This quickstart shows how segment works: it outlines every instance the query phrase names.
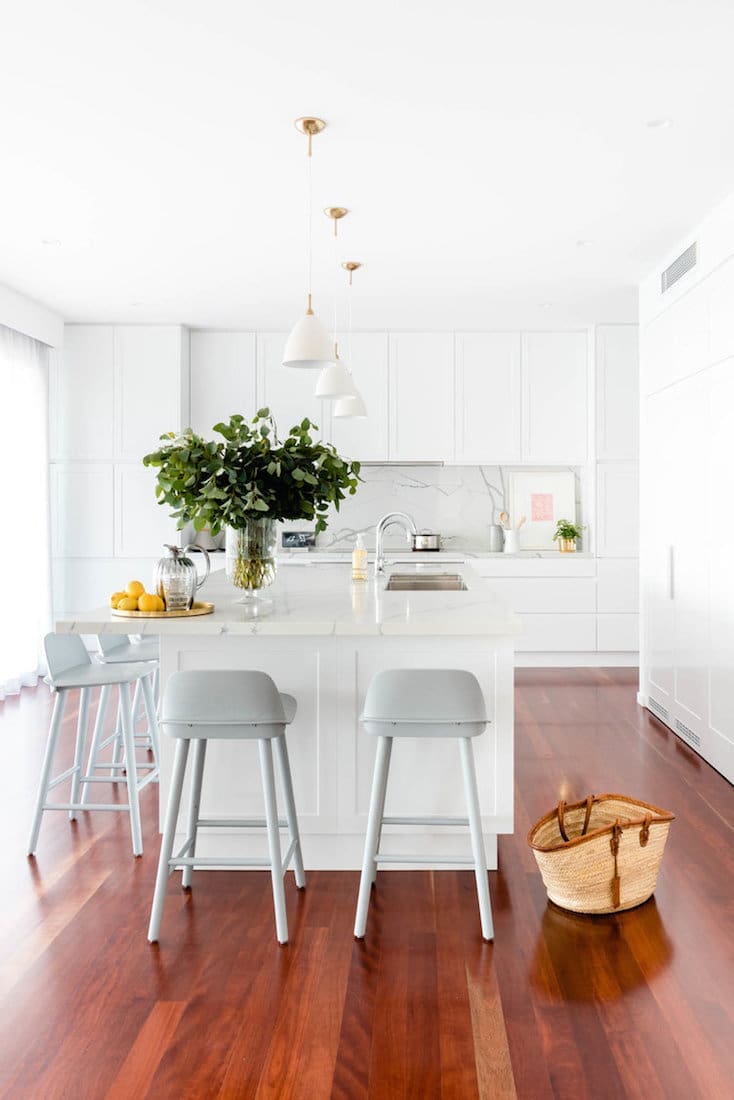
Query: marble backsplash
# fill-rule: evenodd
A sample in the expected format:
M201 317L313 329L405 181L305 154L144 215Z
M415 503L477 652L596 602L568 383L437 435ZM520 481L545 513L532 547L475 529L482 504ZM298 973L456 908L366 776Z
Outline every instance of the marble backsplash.
M403 511L412 516L419 531L423 529L442 534L442 547L482 550L488 548L490 524L498 522L499 512L508 508L509 472L516 467L484 466L382 466L362 466L362 482L355 496L346 498L337 514L333 509L327 531L318 536L317 545L324 549L351 549L357 534L363 532L368 549L374 546L375 525L381 516L391 511ZM575 475L577 520L584 522L583 500L585 496L582 470L575 467L548 467L544 469L572 469ZM399 527L386 532L385 545L393 549L405 548L405 540ZM306 529L308 525L292 523L283 526L295 529Z

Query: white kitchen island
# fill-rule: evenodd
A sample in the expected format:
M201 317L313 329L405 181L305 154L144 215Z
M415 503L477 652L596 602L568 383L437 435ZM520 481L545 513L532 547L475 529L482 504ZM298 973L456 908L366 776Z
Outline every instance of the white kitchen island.
M193 618L129 620L113 617L106 608L59 621L56 629L90 635L103 632L157 634L161 641L161 687L175 669L262 669L298 701L298 713L287 734L306 868L353 869L360 868L376 740L361 729L359 716L367 685L375 673L386 668L465 668L476 674L486 697L491 722L484 734L473 740L489 868L497 867L497 834L513 832L513 698L514 642L521 624L469 565L393 565L386 573L447 572L462 574L466 591L386 591L384 578L352 583L348 564L315 564L308 560L281 567L263 608L238 602L239 595L220 571L213 574L198 596L217 605L214 614ZM456 743L400 738L394 747L386 809L388 815L465 816L461 767ZM262 791L255 743L213 740L209 746L201 809L206 818L262 815ZM470 843L465 829L386 827L382 850L466 854ZM217 830L215 838L200 833L200 854L266 854L265 836ZM163 735L161 769L161 814L166 805L174 744Z

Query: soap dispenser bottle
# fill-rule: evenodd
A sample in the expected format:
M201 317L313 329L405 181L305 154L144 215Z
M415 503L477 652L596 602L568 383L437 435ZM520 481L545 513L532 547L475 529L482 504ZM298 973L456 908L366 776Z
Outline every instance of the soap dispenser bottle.
M356 538L355 544L352 555L352 581L363 581L367 580L367 552L362 534L358 534Z

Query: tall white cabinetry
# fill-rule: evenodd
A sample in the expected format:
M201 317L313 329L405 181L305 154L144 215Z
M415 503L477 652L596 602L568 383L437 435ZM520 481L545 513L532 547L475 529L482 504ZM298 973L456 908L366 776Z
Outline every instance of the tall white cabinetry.
M155 500L155 471L142 466L141 457L157 447L160 434L187 426L189 395L189 334L179 326L68 325L65 330L64 351L55 364L51 378L51 495L54 596L57 613L101 604L106 593L135 576L149 584L152 563L160 556L162 543L176 539L175 525Z
M640 686L642 702L730 780L734 780L734 587L732 583L731 549L734 530L731 507L734 422L734 325L730 307L734 276L734 258L711 271L693 271L683 278L670 304L659 294L654 315L655 287L643 288L642 300L652 315L643 319L645 330L642 365L641 562L643 623ZM704 255L707 229L704 225L700 244Z

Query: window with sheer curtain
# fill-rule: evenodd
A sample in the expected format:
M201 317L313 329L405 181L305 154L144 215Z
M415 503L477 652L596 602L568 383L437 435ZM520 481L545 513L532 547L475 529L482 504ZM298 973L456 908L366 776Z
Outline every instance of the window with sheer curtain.
M42 640L50 622L50 557L48 479L48 371L49 349L43 344L0 324L0 703L8 695L17 694L23 686L36 684L42 664Z

